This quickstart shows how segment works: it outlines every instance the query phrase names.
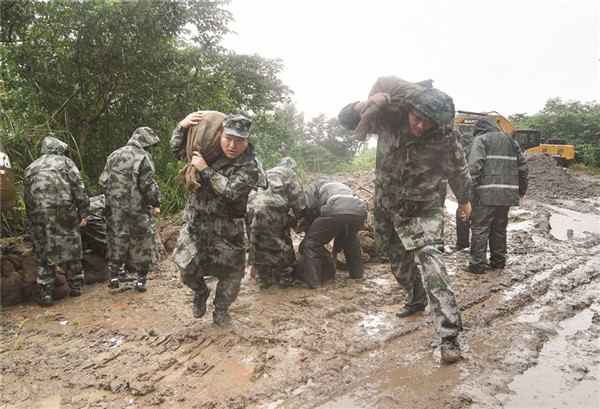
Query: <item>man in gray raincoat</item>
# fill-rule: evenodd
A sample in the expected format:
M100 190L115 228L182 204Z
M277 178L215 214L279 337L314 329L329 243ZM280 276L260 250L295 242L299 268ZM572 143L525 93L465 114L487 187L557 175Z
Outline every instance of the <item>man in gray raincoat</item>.
M206 313L206 305L210 291L204 279L205 275L218 277L214 300L213 322L224 328L234 325L228 311L229 307L237 298L245 269L244 220L249 192L254 188L267 186L266 178L260 162L250 141L250 131L251 121L242 115L227 115L223 120L215 135L219 140L221 151L215 161L209 166L201 152L196 151L192 152L190 163L196 170L201 181L200 186L190 191L182 217L182 224L172 259L180 270L183 283L194 291L192 310L194 318L200 318ZM200 124L205 114L199 111L190 114L180 122L174 130L171 140L171 150L178 159L184 161L188 160L187 144L188 130L190 126Z
M464 156L459 145L456 133L452 131L455 112L452 98L437 89L419 87L399 102L397 106L392 107L390 95L384 92L374 93L367 101L352 103L343 108L339 115L340 123L350 129L354 129L360 121L360 112L367 102L374 103L380 110L375 131L378 136L376 158L374 208L376 242L380 250L389 258L393 275L406 293L405 306L395 314L399 317L407 317L425 309L428 302L433 313L434 326L441 341L440 349L442 360L448 364L460 360L460 349L457 337L462 330L461 317L444 263L440 246L443 242L444 211L441 198L441 184L446 177L459 203L459 213L465 220L469 218L471 210L470 201L471 181ZM415 255L420 260L421 272L415 261Z
M466 268L467 271L476 274L483 274L486 266L488 241L490 253L489 266L492 268L505 269L507 248L507 229L509 207L519 205L520 201L524 199L528 185L528 166L518 143L509 135L500 131L491 117L482 117L476 123L474 129L474 138L468 159L469 169L473 182L474 187L473 200L473 210L471 220L472 235L469 264Z
M248 200L246 219L246 226L249 243L249 252L248 265L254 266L259 284L261 289L267 289L272 285L273 271L277 271L280 278L279 284L281 288L293 287L302 283L293 276L296 265L296 259L290 230L304 214L305 208L305 201L303 187L299 177L297 163L292 157L284 157L275 167L266 171L268 182L268 188L260 188L250 193Z
M67 144L53 137L46 137L43 142L41 156L27 167L24 174L24 197L37 269L37 282L41 289L41 298L40 305L46 307L53 305L52 290L55 279L56 266L65 261L67 280L71 288L69 296L80 296L83 283L84 274L81 262L82 252L81 238L79 228L86 225L89 207L89 202L81 175L72 160L65 156Z
M153 159L147 149L158 144L160 139L152 129L147 127L141 127L136 129L126 145L110 154L99 182L101 189L105 196L105 212L107 231L108 264L111 271L109 288L119 288L118 271L124 263L128 272L136 272L138 277L135 289L140 292L146 292L146 282L150 264L158 259L158 249L156 225L154 218L160 214L161 195L154 177L155 169Z
M322 255L325 250L324 245L334 239L332 251L335 259L337 253L343 251L347 264L350 277L356 279L363 278L363 265L360 241L358 236L358 232L365 222L368 211L367 206L353 191L350 187L340 182L334 181L327 177L320 177L311 183L306 190L305 194L306 208L306 216L302 223L310 226L306 231L303 243L304 251L304 279L311 288L316 288L322 284Z

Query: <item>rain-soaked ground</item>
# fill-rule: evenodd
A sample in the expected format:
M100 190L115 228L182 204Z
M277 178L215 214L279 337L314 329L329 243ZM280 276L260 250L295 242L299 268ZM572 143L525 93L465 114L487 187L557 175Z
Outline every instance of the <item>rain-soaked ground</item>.
M444 256L466 329L460 337L463 359L454 365L442 365L429 310L401 320L394 315L404 298L385 263L368 263L363 280L350 280L345 270L316 290L305 288L260 290L248 273L244 279L242 290L231 311L237 327L225 331L211 324L212 304L206 316L196 321L191 314L192 293L182 284L173 265L165 259L155 267L146 294L127 291L110 294L105 282L85 287L82 297L62 299L46 310L30 303L1 310L0 397L3 408L323 408L600 408L600 234L600 190L596 196L584 198L529 198L521 207L510 210L509 263L505 270L489 270L480 277L459 270L468 260L468 253L449 251L454 239L452 202L449 196L446 224L447 252ZM214 294L215 280L208 280Z

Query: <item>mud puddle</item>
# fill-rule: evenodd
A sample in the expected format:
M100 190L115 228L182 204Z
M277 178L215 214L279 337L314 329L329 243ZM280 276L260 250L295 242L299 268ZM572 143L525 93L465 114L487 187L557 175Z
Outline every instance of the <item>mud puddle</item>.
M574 237L582 237L587 233L600 234L600 215L592 214L586 214L560 207L546 204L544 206L551 210L552 214L550 218L551 231L553 236L560 240L568 240Z
M578 313L573 317L562 321L557 325L562 329L544 345L536 365L514 379L507 387L513 392L509 394L502 394L498 396L505 409L530 408L589 408L589 402L597 400L600 395L600 391L597 379L586 379L587 373L597 365L590 356L585 356L585 350L591 346L583 344L580 333L589 330L592 323L593 316L600 312L598 308L588 308ZM571 381L574 376L580 380L575 385Z

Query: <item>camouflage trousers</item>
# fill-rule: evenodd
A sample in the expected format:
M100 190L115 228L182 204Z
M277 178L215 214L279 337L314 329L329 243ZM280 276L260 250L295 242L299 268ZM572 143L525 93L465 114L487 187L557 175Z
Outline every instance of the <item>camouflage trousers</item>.
M241 285L241 281L244 275L244 264L239 269L235 269L228 274L219 276L214 298L213 303L215 310L227 310L232 303L236 300L240 290ZM182 282L195 292L205 294L209 290L205 282L204 278L202 258L201 252L199 251L189 264L184 268L179 267L182 280Z
M70 261L65 262L65 269L67 281L71 288L81 288L84 280L84 271L80 260ZM37 283L43 291L41 292L51 293L55 281L56 265L45 265L41 266L37 266Z
M429 303L433 316L434 327L440 338L457 336L462 330L462 321L450 283L446 268L443 261L443 254L440 250L441 234L441 229L434 227L440 224L435 212L431 212L430 221L416 229L417 233L411 232L412 224L406 224L404 229L395 227L392 220L385 220L385 213L381 212L378 216L384 216L376 220L376 231L380 237L376 237L380 250L390 259L391 271L400 286L406 292L405 305L409 306L417 304L425 305ZM401 240L398 231L403 232L403 239L411 236L420 239ZM417 246L410 250L406 249L404 242ZM417 264L416 258L420 262L421 270Z

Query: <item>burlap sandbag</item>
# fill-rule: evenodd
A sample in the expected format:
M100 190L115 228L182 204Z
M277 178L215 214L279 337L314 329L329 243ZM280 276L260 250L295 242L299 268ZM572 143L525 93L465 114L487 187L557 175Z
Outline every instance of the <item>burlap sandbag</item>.
M401 104L403 99L414 90L423 87L432 88L433 80L427 80L416 83L404 80L394 76L379 77L369 93L369 97L380 92L388 93L391 98L391 102L382 109L388 113L392 114L401 112ZM352 138L363 142L367 136L375 131L377 118L381 110L375 103L368 101L360 112L361 119Z
M110 275L110 270L107 263L106 259L102 256L97 254L91 253L87 253L83 255L82 263L84 271L84 284L102 283L109 280Z
M160 233L161 237L161 241L163 242L165 250L168 255L172 253L176 244L180 228L179 226L174 226L176 227L171 227L167 228Z
M1 306L4 307L15 305L22 303L24 300L22 289L23 284L20 272L13 269L11 273L9 274L4 271L2 273L0 291Z
M202 111L203 117L199 124L190 126L188 132L186 148L188 165L181 169L175 179L177 183L186 185L188 191L192 191L201 186L200 175L196 168L191 165L191 159L194 151L198 151L202 155L209 166L213 163L222 151L220 145L220 139L217 133L222 124L225 114L217 111Z

